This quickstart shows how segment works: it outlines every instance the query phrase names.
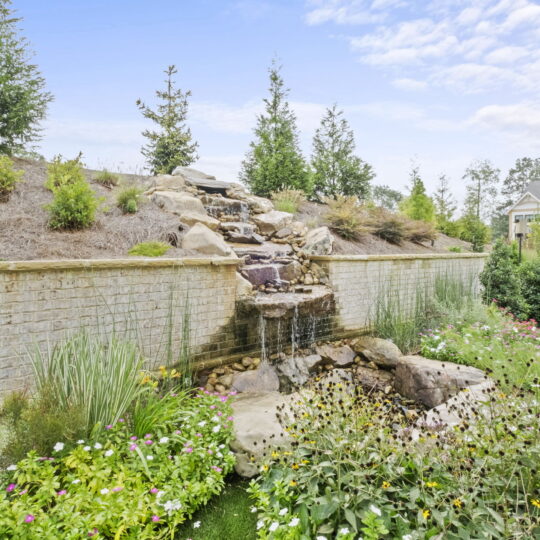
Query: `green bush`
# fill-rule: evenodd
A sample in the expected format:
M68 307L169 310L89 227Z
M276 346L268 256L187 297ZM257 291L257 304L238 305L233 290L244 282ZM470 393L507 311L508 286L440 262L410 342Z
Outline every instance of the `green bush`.
M64 161L61 155L55 156L47 168L48 172L47 180L44 187L54 192L60 188L68 185L81 184L85 183L85 178L83 173L81 160L82 154L79 154L76 158Z
M227 396L218 397L201 392L187 399L179 400L177 424L173 426L167 425L138 438L130 429L128 419L119 417L118 422L95 431L94 436L72 445L57 440L51 457L40 457L34 452L0 475L0 530L3 538L76 540L93 536L104 538L134 538L145 540L173 537L175 528L224 488L224 477L232 470L234 458L228 446L232 433L232 418Z
M472 250L475 252L483 252L486 244L490 238L491 232L490 228L481 221L472 216L466 216L461 218L456 222L461 231L459 238L472 244Z
M462 248L459 246L452 246L448 248L448 251L457 253L461 253L462 252Z
M132 186L124 188L118 193L117 198L117 206L125 213L136 213L138 209L141 196L143 192L140 188Z
M106 187L110 187L117 186L119 183L120 179L119 175L115 174L105 169L98 174L92 179L96 182Z
M49 226L53 229L64 229L71 230L87 228L93 224L95 220L95 215L100 201L85 179L81 179L71 183L66 183L54 188L53 192L54 196L53 201L45 207L50 212Z
M10 193L15 189L16 185L21 179L24 173L23 171L14 170L13 167L14 163L8 156L0 156L0 203L9 201Z
M358 239L363 235L368 234L370 230L366 219L363 215L357 197L353 196L348 197L339 195L335 198L325 198L324 201L328 206L328 210L325 217L329 224L330 228L343 238L350 240Z
M524 299L528 306L528 310L527 315L536 321L540 321L540 259L536 258L523 264L520 270L523 286L522 288Z
M306 199L305 193L301 190L287 189L281 191L272 193L271 197L274 204L275 209L279 211L288 212L294 214L297 212L299 207Z
M171 247L169 244L162 242L154 241L149 242L145 242L137 244L131 248L128 252L128 254L134 256L157 257L164 255Z

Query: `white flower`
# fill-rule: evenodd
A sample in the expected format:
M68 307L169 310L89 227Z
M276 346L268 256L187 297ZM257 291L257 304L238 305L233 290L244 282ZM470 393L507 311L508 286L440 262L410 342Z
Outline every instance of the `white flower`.
M299 523L300 522L299 518L295 517L289 523L289 527L296 527Z
M316 537L316 540L327 540L327 537L320 535Z
M105 494L109 493L109 489L108 488L104 488L100 490L100 492L101 494Z
M161 439L160 437L159 443L166 444L169 440L169 438L167 437L162 437Z
M92 450L91 449L91 447L90 446L87 446L83 447L83 450L88 451Z
M223 456L223 454L222 453L218 451L217 454L216 452L217 457L222 458Z
M381 511L376 506L372 505L370 505L369 510L378 516L381 516Z
M114 451L112 449L108 449L110 450L105 451L104 455L107 457L108 457L114 454Z
M403 536L402 535L402 540L412 540L413 538L411 534L407 534Z
M279 523L277 522L272 522L270 526L269 525L269 530L272 532L278 529L279 525Z
M158 499L162 497L164 493L164 491L160 491L162 490L158 491L156 495L156 499Z
M77 441L77 444L84 444L85 441L81 439Z
M212 428L212 432L216 433L220 431L220 427L221 426L217 425Z
M77 484L81 482L81 481L80 479L76 479L72 481L72 484Z
M17 466L14 464L11 465L6 468L7 471L13 471L17 470Z
M350 531L349 530L347 527L344 527L339 530L339 533L345 535L349 534Z
M256 525L257 530L261 529L264 525L264 521L263 520L259 520Z
M95 449L100 449L102 448L102 444L98 442L96 442L94 446Z
M148 455L147 454L146 459L151 461L152 459L153 461L154 457L153 455Z
M279 511L279 515L282 516L283 516L288 513L288 509L287 508L283 508Z
M219 418L216 414L213 418L212 416L212 421L217 422L221 421L220 420L220 416Z
M168 500L170 501L166 501L163 505L164 508L169 514L176 510L180 509L182 505L179 500Z
M225 445L224 444L220 444L219 447L221 449L225 448Z
M64 449L64 443L60 442L58 442L54 445L53 450L56 452L58 452Z
M206 421L202 421L198 423L198 426L202 427L205 426L207 422Z
M194 521L193 528L200 528L201 524L201 522L200 521L196 521L195 523Z
M257 508L253 506L250 508L251 513L253 513L257 512Z

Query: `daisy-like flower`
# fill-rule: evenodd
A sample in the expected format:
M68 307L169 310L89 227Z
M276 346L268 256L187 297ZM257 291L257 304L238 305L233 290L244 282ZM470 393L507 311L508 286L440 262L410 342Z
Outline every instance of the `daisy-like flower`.
M295 527L299 524L300 520L299 518L295 517L288 523L289 527Z
M114 454L114 450L110 449L104 452L105 457L109 457Z
M108 425L104 427L106 428L104 429L109 430L113 428L113 427L112 425Z
M83 449L85 451L90 451L91 449L91 447L89 446L84 446Z
M206 421L202 421L197 424L197 425L201 427L205 426L207 422Z
M152 461L154 458L154 456L152 455L147 455L146 458L147 460Z
M166 501L163 505L164 508L169 514L176 510L180 509L183 505L177 500L168 500L170 501Z
M153 441L149 439L147 440L146 441L145 439L144 444L148 445L152 445L153 443Z
M152 518L151 518L153 522L158 522L160 521L160 517L156 515L153 515Z
M263 520L259 520L256 525L257 530L259 530L264 526L264 522Z
M77 441L77 444L84 444L85 441L81 439Z
M369 510L378 516L381 516L381 510L375 506L374 505L370 505Z
M531 502L532 505L538 508L540 508L540 499L532 499Z
M407 534L403 536L402 535L402 540L411 540L413 539L412 535L408 534Z
M286 515L288 513L288 509L287 508L283 508L279 511L279 515L282 516Z
M327 537L320 535L316 537L316 540L327 540Z
M220 431L220 427L221 426L217 425L213 427L212 430L213 433L216 433Z
M139 438L136 436L132 436L131 435L130 440L135 441Z
M137 449L137 445L136 444L132 444L131 446L130 444L129 450L131 451L135 451Z
M349 534L350 531L349 530L347 527L344 527L339 530L339 533L345 535Z
M199 521L197 521L193 523L193 528L200 528L201 524L201 522Z
M5 469L8 471L13 471L17 470L17 466L14 464L10 465Z
M64 443L60 442L58 442L54 445L53 450L56 452L58 452L64 449Z
M78 484L82 481L81 480L77 478L78 479L75 479L70 483L74 484Z
M7 493L14 491L15 487L16 489L16 484L12 483L11 483L7 486L6 491Z
M100 491L100 493L104 495L109 493L109 489L107 488L102 488Z
M256 513L257 512L257 508L253 506L250 508L250 512L252 513Z
M64 490L61 490L57 492L57 496L62 496L67 494L67 490L63 489Z
M98 442L97 441L94 445L95 450L96 449L100 449L102 448L102 444Z
M422 511L422 516L423 514L424 519L428 519L430 515L431 514L429 509L426 509Z
M277 522L272 522L270 526L269 525L269 530L272 532L276 531L278 529L279 525L279 523Z
M169 442L169 438L167 437L162 437L159 439L159 443L164 444L168 443Z
M117 486L112 489L113 492L119 492L123 490L124 489L123 486Z
M184 447L184 452L188 453L192 453L193 452L193 448L189 447L185 448Z

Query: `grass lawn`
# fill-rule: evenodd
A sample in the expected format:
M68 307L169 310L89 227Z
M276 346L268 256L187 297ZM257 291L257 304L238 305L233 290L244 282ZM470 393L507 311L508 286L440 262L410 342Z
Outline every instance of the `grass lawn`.
M252 504L246 491L249 481L234 478L220 495L211 499L207 506L198 511L191 520L187 522L178 529L176 535L176 540L234 540L238 539L245 540L254 540L256 536L256 514L249 512ZM200 522L200 527L194 528L195 522Z

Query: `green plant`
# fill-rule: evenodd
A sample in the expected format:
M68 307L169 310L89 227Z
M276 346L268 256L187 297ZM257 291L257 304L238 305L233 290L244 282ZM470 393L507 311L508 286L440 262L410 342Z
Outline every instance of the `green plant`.
M432 223L427 222L418 220L411 220L406 223L405 228L406 239L416 243L435 240L437 236L436 230Z
M24 173L23 171L13 170L13 162L8 156L0 156L0 203L8 201L11 193L15 188L17 184L21 179Z
M452 246L448 248L448 251L457 253L461 253L462 252L462 248L459 246Z
M77 185L86 183L81 162L82 154L79 154L76 158L69 160L63 160L62 156L58 155L54 157L52 162L47 167L47 179L45 183L45 187L54 193L58 189L70 185Z
M536 258L524 263L520 269L519 273L523 284L522 289L524 300L528 307L527 312L527 316L534 319L536 321L540 321L540 258Z
M297 212L300 205L306 200L305 193L302 191L294 189L286 189L281 191L272 193L271 197L274 204L275 209L279 211L288 212L293 214Z
M111 172L106 169L102 169L104 170L100 172L94 176L93 180L98 183L106 187L110 187L117 186L120 181L120 176Z
M139 205L141 196L143 192L140 188L133 186L124 188L117 194L117 206L125 213L133 213L137 212Z
M145 242L137 244L128 250L128 254L134 256L157 257L164 255L171 247L169 244L162 242L154 241L149 242Z
M401 244L406 238L406 222L403 216L391 213L383 208L375 208L370 211L370 224L374 235L390 243L397 245Z
M357 197L353 196L347 197L339 195L335 198L325 198L324 201L328 206L328 210L325 217L332 229L342 237L351 240L357 239L370 232L370 228L367 224L367 219L362 213L362 209L359 204Z
M102 538L137 538L143 540L172 538L177 527L224 488L224 476L233 468L234 458L228 446L232 433L228 396L214 396L200 392L187 399L179 399L177 424L145 434L143 439L133 435L125 418L94 431L93 438L78 441L75 446L58 440L50 457L40 457L34 452L0 475L0 529L3 537L36 540L42 538L58 538L72 540L94 536Z
M488 226L481 221L470 215L466 215L457 221L457 225L461 232L459 238L472 244L472 250L475 252L483 252L486 243L489 241L491 232Z
M410 195L401 201L399 206L404 215L413 220L431 222L435 221L435 205L433 201L426 193L425 187L423 182L419 175L419 168L415 165L410 172L411 191Z

